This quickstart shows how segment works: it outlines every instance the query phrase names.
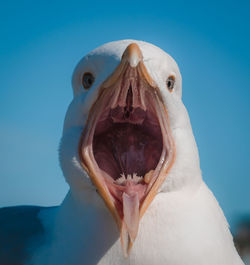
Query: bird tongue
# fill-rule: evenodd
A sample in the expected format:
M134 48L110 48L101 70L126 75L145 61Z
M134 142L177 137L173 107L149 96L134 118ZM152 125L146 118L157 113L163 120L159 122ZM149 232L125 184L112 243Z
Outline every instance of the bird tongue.
M138 193L127 194L125 191L122 196L123 208L124 219L123 220L125 227L126 225L127 232L132 242L134 241L137 235L139 223L139 202Z
M123 208L123 216L124 214L122 225L121 234L121 238L122 246L125 257L127 257L130 249L132 245L131 243L134 241L137 235L139 224L139 207L140 203L139 202L138 194L137 192L133 193L129 193L123 192L122 198Z

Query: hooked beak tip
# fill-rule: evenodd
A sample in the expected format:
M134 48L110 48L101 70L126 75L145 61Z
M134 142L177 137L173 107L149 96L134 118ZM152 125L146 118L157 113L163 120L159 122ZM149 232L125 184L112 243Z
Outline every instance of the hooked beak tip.
M138 64L143 58L142 53L139 47L136 43L130 43L126 49L123 54L122 59L128 61L131 67L135 68Z

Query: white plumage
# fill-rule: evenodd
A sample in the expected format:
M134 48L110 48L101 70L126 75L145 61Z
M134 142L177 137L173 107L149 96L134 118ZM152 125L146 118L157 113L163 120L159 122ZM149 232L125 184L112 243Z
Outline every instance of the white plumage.
M202 179L199 162L199 157L188 115L181 99L182 89L182 82L178 67L173 59L163 51L157 47L145 42L130 40L124 40L103 45L84 57L77 66L73 75L73 81L74 97L67 111L62 139L60 146L60 160L64 175L70 186L70 190L61 206L53 209L44 209L38 214L45 231L40 246L35 249L29 262L36 265L84 265L123 265L127 264L134 265L209 265L213 264L224 265L238 265L243 264L234 246L233 240L226 220L215 198ZM132 43L136 43L140 49L143 56L143 62L149 74L158 87L168 114L169 125L175 146L176 154L174 162L161 186L140 221L138 233L130 253L128 257L124 257L120 241L120 234L114 218L97 192L95 185L91 183L91 178L83 168L78 154L79 148L79 142L92 105L96 101L101 84L113 73L119 64L125 49ZM89 71L95 75L95 82L87 92L83 87L81 82L82 74ZM171 75L175 75L175 85L174 90L171 94L166 88L166 78ZM135 66L139 63L133 57L130 64Z

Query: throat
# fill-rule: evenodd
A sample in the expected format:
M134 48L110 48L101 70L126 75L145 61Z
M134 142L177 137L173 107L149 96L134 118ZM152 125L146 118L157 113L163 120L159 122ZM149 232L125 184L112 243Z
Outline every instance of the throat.
M159 160L161 152L161 143L158 138L151 135L144 130L144 126L127 123L116 123L107 131L94 137L93 145L94 155L99 167L110 175L115 180L121 177L122 173L126 176L135 174L139 176L143 176L150 170L155 168Z

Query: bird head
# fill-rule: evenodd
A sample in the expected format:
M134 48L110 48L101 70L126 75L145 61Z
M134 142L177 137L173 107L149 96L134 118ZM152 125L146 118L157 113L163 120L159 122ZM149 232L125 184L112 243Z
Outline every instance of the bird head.
M74 71L72 81L74 97L68 109L65 120L62 140L60 147L60 161L66 179L71 187L72 193L81 196L86 190L90 191L91 196L101 198L106 208L110 211L118 226L124 254L128 254L136 238L141 219L159 192L169 192L190 186L198 182L200 174L198 153L189 120L187 112L182 102L182 79L178 66L172 57L156 46L142 41L125 40L105 44L89 53L79 62Z

